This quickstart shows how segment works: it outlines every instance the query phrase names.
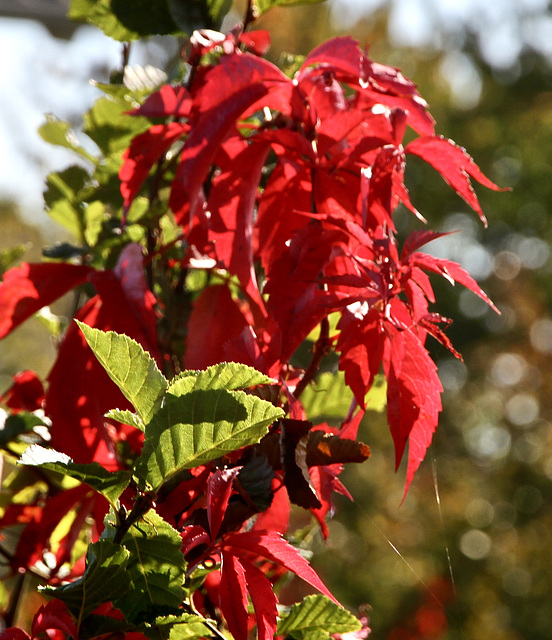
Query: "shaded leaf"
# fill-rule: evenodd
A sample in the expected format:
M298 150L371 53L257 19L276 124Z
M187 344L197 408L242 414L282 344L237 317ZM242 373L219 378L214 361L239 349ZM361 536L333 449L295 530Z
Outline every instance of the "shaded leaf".
M86 568L82 577L69 584L57 588L49 587L42 588L43 593L63 601L76 617L81 618L90 613L101 604L116 599L131 588L131 577L127 570L127 566L130 556L129 551L122 546L115 544L110 540L105 539L89 545L86 557Z
M177 614L184 597L183 587L186 564L181 551L182 542L180 534L151 509L141 520L130 528L123 538L121 543L130 553L127 568L132 580L132 589L126 594L113 598L114 605L124 613L126 619L133 622L152 621L159 615Z
M261 14L264 13L273 7L280 6L294 6L308 4L315 4L320 3L326 0L254 0L254 4L258 9Z

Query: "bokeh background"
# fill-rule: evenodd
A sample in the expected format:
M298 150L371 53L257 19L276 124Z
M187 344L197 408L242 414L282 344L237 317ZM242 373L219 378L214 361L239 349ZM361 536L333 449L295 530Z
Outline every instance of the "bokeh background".
M394 474L392 444L382 415L372 411L362 425L362 439L372 447L372 457L363 466L346 470L344 479L355 501L339 500L328 543L315 539L313 563L337 595L352 610L367 606L374 640L546 640L552 637L552 274L552 7L544 0L331 0L324 4L271 10L258 25L272 30L272 56L276 61L285 51L304 54L331 35L350 34L368 47L372 59L398 67L417 83L437 122L438 131L466 148L489 178L513 191L498 193L476 188L490 225L487 229L431 168L411 157L407 177L412 199L435 230L460 231L430 245L433 252L458 261L474 275L502 312L499 317L468 291L438 282L439 312L455 319L449 333L465 361L460 363L438 346L433 346L445 392L442 419L431 448L402 506L403 469ZM60 17L61 0L9 1L1 3L0 33L0 250L22 244L26 260L40 259L41 246L62 239L42 209L41 196L45 175L74 161L70 155L46 145L35 132L47 112L68 120L78 129L81 114L97 95L90 78L104 82L121 61L120 46L90 28L71 25ZM0 393L8 386L12 374L23 365L46 375L55 349L40 321L31 321L0 344ZM175 53L166 41L155 40L132 49L131 64L164 67ZM26 16L31 5L53 8L40 23L14 17L16 4ZM410 214L397 212L401 235L419 226Z

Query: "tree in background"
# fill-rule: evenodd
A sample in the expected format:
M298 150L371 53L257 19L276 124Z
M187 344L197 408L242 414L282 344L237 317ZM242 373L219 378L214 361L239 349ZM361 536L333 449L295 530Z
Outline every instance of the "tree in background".
M399 244L394 213L399 203L424 223L405 186L406 156L424 160L486 221L469 179L496 190L463 148L435 133L434 122L415 85L396 69L373 61L351 37L334 38L318 46L303 59L288 56L282 69L263 58L269 47L268 32L250 28L275 2L248 3L242 23L225 34L215 31L228 11L227 2L140 9L75 0L70 11L123 42L123 66L85 117L83 131L99 148L95 156L76 142L66 123L51 119L40 129L44 139L73 149L85 162L48 177L45 201L50 216L74 234L75 241L45 249L46 261L7 268L0 286L0 335L7 335L40 309L73 291L75 320L62 329L56 318L49 318L60 346L45 386L33 371L21 370L1 399L9 412L1 437L8 464L24 453L4 484L3 535L2 556L15 577L4 614L13 623L20 584L28 572L46 585L41 591L52 599L32 618L31 636L50 630L87 639L118 633L154 637L198 638L228 634L242 640L255 628L258 636L323 637L345 633L368 634L367 621L346 613L299 550L307 534L289 527L291 503L310 513L326 539L335 493L350 497L340 478L344 463L365 461L370 450L355 438L371 395L384 388L396 468L406 459L405 497L433 436L441 408L441 384L425 341L430 336L459 358L444 330L450 321L430 308L435 300L430 273L465 286L493 309L494 305L467 271L452 261L419 250L445 234L418 227ZM125 84L131 40L151 35L179 33L195 21L210 28L192 31L175 77L155 88ZM320 592L282 610L275 595L292 573ZM11 627L4 636L26 638L25 632Z

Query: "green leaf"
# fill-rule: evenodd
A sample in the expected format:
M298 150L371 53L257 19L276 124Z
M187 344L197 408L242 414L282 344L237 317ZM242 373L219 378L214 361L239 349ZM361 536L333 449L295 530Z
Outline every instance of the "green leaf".
M107 35L112 38L121 41L133 40L154 35L164 35L177 34L181 31L173 19L169 7L169 0L134 0L130 2L126 0L72 0L69 12L69 17L76 20L85 21L98 27ZM194 0L184 0L188 2L194 4Z
M261 384L274 384L274 380L251 367L243 364L232 362L224 362L209 367L203 371L185 371L171 381L168 390L172 395L179 396L195 390L206 390L221 389L232 390L243 389Z
M96 159L86 151L79 142L74 132L71 128L68 122L62 121L50 114L47 114L45 123L39 127L38 132L45 141L53 145L60 146L73 150L84 158L94 163Z
M30 245L22 245L20 244L0 251L0 277L19 260L26 252Z
M290 636L298 640L325 640L335 633L345 633L361 629L361 624L355 616L323 595L309 595L302 602L294 605L287 616L278 622L277 635Z
M79 242L83 242L84 238L85 219L84 208L80 191L90 182L90 177L87 171L79 166L73 165L60 172L51 173L47 176L46 183L47 187L44 193L44 199L49 216L71 232Z
M131 577L127 569L127 564L130 557L129 551L121 545L114 544L111 540L103 539L89 546L86 557L86 568L83 576L71 583L57 588L45 587L41 590L44 594L62 600L76 617L81 619L97 608L100 604L114 600L130 589L131 585Z
M111 331L105 332L76 321L96 357L127 399L131 402L144 424L148 423L155 412L160 406L168 384L167 380L159 370L155 362L136 341L126 336Z
M143 432L145 431L145 426L144 424L138 415L128 410L114 409L105 414L106 418L112 419L127 425L133 426Z
M105 156L124 151L128 147L133 137L147 129L150 124L146 118L126 114L135 104L125 99L114 100L108 97L102 97L97 100L92 107L85 115L83 119L83 130L96 144Z
M19 436L31 431L35 426L44 426L45 424L43 420L32 413L22 412L21 412L7 416L3 426L0 430L0 448L5 446L10 442L18 438Z
M258 10L261 15L273 7L280 6L293 6L309 4L316 4L326 1L324 0L253 0L253 4L257 7Z
M74 463L67 455L35 444L27 448L21 457L20 463L29 466L38 466L52 470L85 483L102 495L113 505L130 482L131 472L122 470L112 472L106 469L96 462L84 464Z
M157 616L176 613L184 598L183 586L185 575L186 564L181 551L182 541L180 534L151 509L139 522L132 526L122 539L122 544L130 553L127 569L132 579L132 590L118 598L113 598L114 606L120 609L129 622L153 622ZM113 533L113 529L108 527L106 534Z
M205 623L205 619L198 615L190 614L185 613L177 616L173 615L169 616L158 617L153 624L146 624L141 630L144 635L152 640L194 640L211 636L213 633Z
M183 469L192 468L246 446L256 443L267 433L269 425L282 416L284 412L270 403L240 391L229 391L225 389L199 389L181 396L166 395L165 404L146 427L146 436L142 453L136 462L135 471L140 487L144 489L149 486L156 492L161 485Z

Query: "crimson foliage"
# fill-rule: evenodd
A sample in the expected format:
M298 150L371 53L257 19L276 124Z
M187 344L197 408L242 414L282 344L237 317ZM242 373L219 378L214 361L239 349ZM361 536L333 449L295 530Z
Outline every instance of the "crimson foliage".
M16 266L6 272L0 287L0 337L4 337L39 310L71 291L77 292L75 319L90 327L128 336L152 357L150 365L169 379L182 380L183 370L199 370L233 360L265 374L260 383L240 387L282 409L277 420L251 444L228 447L223 455L192 465L152 487L144 471L163 442L163 429L149 445L148 429L159 431L173 401L174 388L142 423L123 380L113 385L77 324L71 322L60 340L57 358L44 385L32 371L19 374L1 400L11 414L2 447L12 455L39 421L48 428L51 447L70 458L40 458L26 498L5 506L0 522L3 531L22 527L13 553L6 554L12 570L39 572L54 598L35 615L31 636L54 629L57 637L90 638L117 632L133 637L168 637L177 631L193 639L219 633L211 619L216 619L238 640L245 640L254 625L263 640L294 624L293 611L279 622L275 584L282 575L292 571L328 598L327 607L335 600L300 552L286 540L291 502L312 511L326 537L333 492L349 494L338 478L344 463L365 461L369 447L355 440L370 389L381 371L387 382L387 416L398 466L407 450L405 495L432 439L441 407L441 384L425 343L429 333L459 358L443 330L450 321L429 308L435 301L429 273L463 285L494 306L471 276L458 265L419 250L443 234L425 230L414 231L399 248L393 214L400 203L424 221L411 202L404 181L407 155L422 157L486 222L469 179L496 190L463 149L435 133L433 120L414 84L396 69L373 61L350 37L335 38L313 50L290 78L260 55L267 49L268 34L236 30L225 36L215 31L194 32L186 54L187 76L183 82L163 85L145 98L121 87L105 87L114 129L123 117L127 135L106 142L89 124L89 133L103 152L89 178L76 168L60 174L73 190L73 227L84 244L61 260ZM353 400L338 426L312 423L301 397L316 376L323 358L334 351ZM171 564L181 569L175 589L171 573L156 597L146 574L162 575L144 560L142 575L132 563L133 552L161 535L180 558ZM303 369L291 364L296 350L311 339L313 360ZM103 583L109 564L116 590L90 596L98 571ZM55 196L51 179L46 201L58 218ZM25 632L12 627L2 638L28 638ZM108 190L118 171L120 197ZM100 204L101 214L94 233L91 218ZM112 500L107 480L121 487ZM333 632L356 629L349 620ZM62 479L64 470L84 483ZM84 539L91 542L84 567Z

